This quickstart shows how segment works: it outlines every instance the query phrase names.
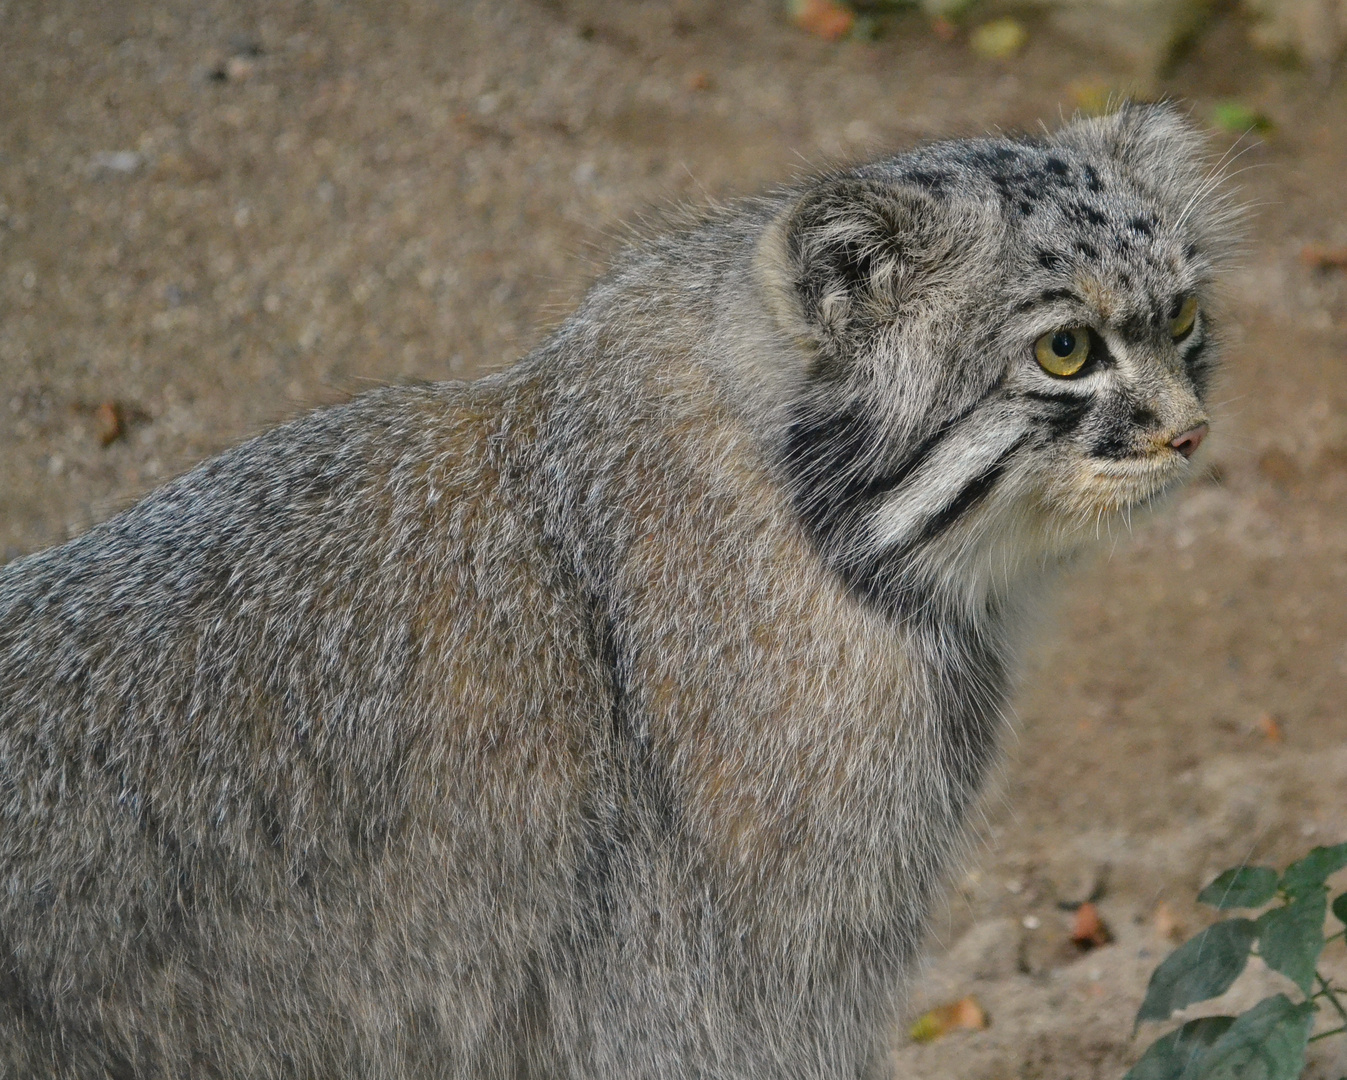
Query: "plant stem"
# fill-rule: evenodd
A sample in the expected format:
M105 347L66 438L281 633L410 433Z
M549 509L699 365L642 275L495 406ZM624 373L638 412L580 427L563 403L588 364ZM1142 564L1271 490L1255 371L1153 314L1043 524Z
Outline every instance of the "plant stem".
M1333 1007L1347 1026L1347 1010L1342 1005L1329 982L1320 973L1316 971L1316 977L1322 989L1322 993L1326 995Z
M1326 1031L1310 1037L1307 1041L1314 1042L1327 1037L1340 1034L1347 1032L1347 1025Z

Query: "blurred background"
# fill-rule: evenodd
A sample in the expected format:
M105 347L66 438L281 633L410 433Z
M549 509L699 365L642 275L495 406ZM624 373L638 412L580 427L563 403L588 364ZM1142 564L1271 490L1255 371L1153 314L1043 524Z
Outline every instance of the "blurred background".
M1031 650L1006 763L936 921L930 959L893 1046L896 1077L1117 1078L1156 1032L1132 1040L1131 1021L1155 962L1209 918L1191 898L1216 871L1244 859L1281 862L1347 835L1347 181L1347 94L1339 69L1347 27L1345 0L984 0L848 6L828 0L215 1L0 0L0 557L8 560L80 532L201 458L295 413L389 380L467 378L511 363L563 316L645 210L732 197L829 163L897 150L931 138L1050 126L1123 93L1175 97L1192 110L1251 210L1247 240L1224 295L1227 363L1201 481L1068 577ZM933 1004L974 1001L926 1042L913 1041L907 1026ZM1232 993L1248 1004L1281 983L1256 965ZM1307 1075L1337 1080L1347 1063L1326 1041ZM1081 938L1078 908L1092 901L1103 928Z

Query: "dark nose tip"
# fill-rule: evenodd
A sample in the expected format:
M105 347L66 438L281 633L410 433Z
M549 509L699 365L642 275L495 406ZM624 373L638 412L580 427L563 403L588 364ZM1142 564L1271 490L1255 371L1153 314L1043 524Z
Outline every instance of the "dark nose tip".
M1170 445L1186 458L1191 457L1208 433L1208 425L1203 423L1181 434L1172 440Z

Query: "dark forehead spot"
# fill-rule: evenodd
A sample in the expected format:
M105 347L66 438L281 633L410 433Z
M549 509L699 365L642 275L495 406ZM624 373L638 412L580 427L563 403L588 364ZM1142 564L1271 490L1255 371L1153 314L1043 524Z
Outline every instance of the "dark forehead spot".
M1199 253L1199 247L1194 243L1190 243L1186 246L1184 254L1187 259L1195 259Z
M1107 218L1097 209L1081 201L1068 206L1066 212L1069 219L1080 223L1084 223L1097 227L1105 227L1108 223Z
M940 194L949 186L953 179L953 175L944 170L923 168L910 171L907 175L907 179L934 194Z
M1154 215L1147 215L1143 216L1136 216L1130 219L1128 223L1130 229L1139 234L1145 237L1150 237L1153 233L1154 229L1158 222Z
M1098 259L1099 253L1097 249L1093 245L1086 241L1077 241L1074 245L1074 249L1089 259Z
M1101 191L1103 186L1097 170L1091 164L1085 164L1083 171L1087 188L1092 192L1097 193Z
M1130 252L1132 247L1131 241L1124 234L1115 234L1112 240L1112 246L1115 251L1121 254L1126 254Z
M1149 307L1145 310L1135 312L1118 322L1118 330L1126 339L1141 340L1147 338L1157 322L1153 308Z
M1070 301L1083 302L1079 296L1072 290L1064 288L1057 288L1045 290L1039 295L1039 301L1045 304L1060 301Z
M1044 250L1039 250L1036 254L1037 260L1040 266L1048 270L1057 270L1061 265L1062 260L1058 255L1050 251Z
M970 152L966 159L970 165L982 171L1007 206L1025 216L1034 212L1043 200L1056 197L1058 191L1076 189L1080 181L1073 175L1071 165L1062 157L1045 153L1041 148L1027 145L982 147Z

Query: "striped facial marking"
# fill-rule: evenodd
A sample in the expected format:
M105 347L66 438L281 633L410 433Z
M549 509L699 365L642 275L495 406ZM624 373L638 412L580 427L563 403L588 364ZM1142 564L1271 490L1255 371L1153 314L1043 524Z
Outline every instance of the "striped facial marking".
M907 552L939 540L978 510L1011 471L1017 454L1032 434L1020 418L1000 407L1000 390L957 424L944 430L917 470L901 484L888 491L875 508L870 529L874 544L890 553Z
M881 467L878 456L887 449L881 425L858 410L801 418L792 426L786 459L797 509L831 564L859 594L890 608L904 563L958 536L965 542L969 526L1023 467L1024 459L1032 455L1034 428L1017 412L999 383L973 404L935 428L895 461Z

